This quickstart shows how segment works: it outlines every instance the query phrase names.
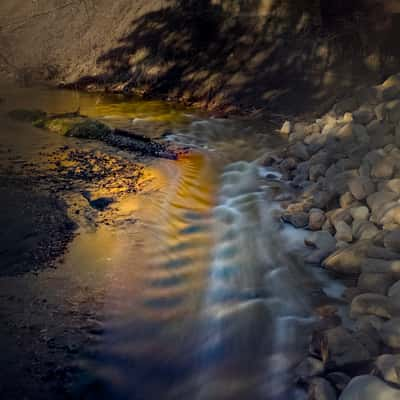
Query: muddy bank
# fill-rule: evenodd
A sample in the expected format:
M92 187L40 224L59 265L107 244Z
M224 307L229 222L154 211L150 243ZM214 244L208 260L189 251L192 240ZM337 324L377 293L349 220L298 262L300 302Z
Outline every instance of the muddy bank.
M128 194L138 192L138 181L141 176L142 167L135 163L122 157L99 150L94 151L82 149L67 144L52 151L41 151L39 160L32 162L28 159L20 158L15 159L13 155L5 156L0 167L1 197L1 205L0 222L8 228L3 231L0 253L4 262L0 275L8 276L24 273L54 266L58 258L62 256L80 223L79 218L96 219L96 212L105 211L111 204L118 201Z
M1 206L0 225L7 228L2 231L2 236L0 240L0 252L2 260L2 267L0 271L0 276L10 276L40 269L44 265L51 266L59 256L63 254L76 226L68 216L65 202L55 196L33 188L29 180L18 177L0 175L0 202Z
M115 227L119 224L135 225L136 219L130 214L121 216L120 205L122 200L139 192L143 168L143 157L116 149L103 143L71 137L64 137L56 133L32 127L30 122L15 121L7 115L14 102L13 93L6 91L6 99L0 112L0 221L3 228L0 237L1 268L0 273L0 350L5 367L0 371L0 390L4 399L28 398L32 399L77 398L74 392L76 383L83 379L80 361L101 332L106 275L115 243ZM23 100L33 98L40 108L40 90L33 96L22 95ZM52 101L57 106L66 107L62 101Z
M142 94L151 97L175 99L215 110L240 112L262 110L293 115L307 111L317 113L328 109L337 98L356 86L381 80L398 69L398 47L395 39L399 33L399 10L394 1L343 1L337 2L305 0L293 3L285 0L225 1L138 1L134 3L124 0L115 1L111 7L107 1L72 1L61 4L52 0L42 0L28 5L13 1L3 1L0 10L2 31L0 35L1 51L0 64L4 73L24 84L40 79L80 88Z

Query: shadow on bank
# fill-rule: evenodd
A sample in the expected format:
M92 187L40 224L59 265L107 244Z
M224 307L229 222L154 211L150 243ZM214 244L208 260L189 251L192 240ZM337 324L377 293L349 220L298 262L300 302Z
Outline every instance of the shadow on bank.
M185 0L168 1L166 6L132 21L131 32L119 39L119 46L102 55L97 62L104 72L96 76L85 76L70 86L88 89L101 87L111 91L134 92L150 97L161 97L194 103L212 110L220 109L226 111L264 109L277 112L296 114L312 110L319 113L327 109L350 88L379 81L399 68L399 48L396 43L400 27L396 22L400 17L386 10L384 2L355 0L351 1L303 0L293 2L286 0Z

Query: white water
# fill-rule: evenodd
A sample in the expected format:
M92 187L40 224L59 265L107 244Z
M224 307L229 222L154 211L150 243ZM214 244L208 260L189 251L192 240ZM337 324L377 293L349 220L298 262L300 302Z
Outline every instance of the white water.
M306 292L299 288L299 267L288 254L304 243L304 233L299 233L283 227L274 215L278 207L270 198L267 186L262 189L260 175L263 171L253 162L237 162L228 165L222 172L217 206L214 210L214 231L215 242L204 303L203 340L201 350L205 355L205 360L212 358L213 354L226 359L228 364L233 363L233 370L249 355L262 371L256 382L249 375L241 384L230 385L219 376L215 368L203 379L206 387L200 393L200 399L235 399L245 395L252 399L302 398L304 394L292 385L293 370L306 351L306 339L312 323ZM231 370L230 375L234 376L235 372Z

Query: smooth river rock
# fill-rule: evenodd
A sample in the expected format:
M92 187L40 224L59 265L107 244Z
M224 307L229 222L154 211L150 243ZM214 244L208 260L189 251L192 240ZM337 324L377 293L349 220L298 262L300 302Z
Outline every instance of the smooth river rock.
M385 296L395 279L388 274L374 273L361 273L358 279L357 287L362 291L366 293L374 293L384 295Z
M325 268L336 272L344 274L349 275L359 274L363 265L368 248L372 244L368 241L359 241L358 243L351 245L346 248L339 249L324 260L323 265Z
M390 157L385 157L377 162L373 165L371 171L371 175L373 178L382 179L391 179L393 176L395 169L395 161Z
M366 198L373 193L374 193L375 189L375 185L374 184L369 178L360 176L360 177L353 178L348 184L350 192L354 198L358 200L362 200Z
M282 216L283 221L288 223L292 225L297 228L303 228L308 225L308 220L309 218L307 213L300 211L298 212L285 212Z
M361 268L362 272L369 273L378 273L389 274L396 279L400 279L400 260L389 260L370 258L366 258L363 262Z
M357 239L372 239L378 234L379 230L374 223L371 222L363 219L356 219L353 221L352 228L352 235Z
M314 378L310 383L309 387L308 398L310 400L337 400L336 392L330 382L323 378Z
M368 249L366 255L371 258L377 259L388 260L394 261L399 260L399 253L390 250L384 247L376 245L370 245ZM377 235L373 238L374 242L379 239L379 236Z
M393 298L400 303L400 280L399 280L390 287L388 291L388 296Z
M392 202L398 198L398 196L396 193L389 191L380 191L372 194L367 197L367 203L369 207L372 211L373 213L376 211L385 204Z
M388 181L384 181L380 190L390 191L400 195L400 180L399 178L395 178Z
M326 218L325 214L322 210L315 208L314 208L310 210L308 226L310 230L317 231L321 229L324 224L326 220Z
M308 357L300 363L296 368L296 375L304 382L308 382L312 378L323 374L325 368L323 361L320 360L314 357Z
M400 229L397 229L392 231L385 235L384 240L384 246L389 249L398 252L400 252Z
M326 377L336 389L341 393L351 380L349 376L342 372L332 372L328 374L327 373Z
M280 130L281 134L285 135L289 135L290 134L292 129L292 125L290 121L285 121L282 126Z
M355 318L362 315L373 315L384 318L389 319L400 316L400 305L392 299L386 296L380 294L372 293L367 293L356 296L353 300L350 307L350 314L351 318Z
M347 223L343 221L340 221L335 224L336 233L335 237L337 241L341 241L349 243L353 240L352 229Z
M314 250L306 259L307 262L314 264L318 264L330 254L335 251L336 245L336 241L330 233L326 231L317 231L310 234L305 240L305 244L310 247L314 248Z
M400 349L400 318L394 318L389 321L385 322L382 326L380 331L380 335L384 343L388 346L396 349Z
M400 355L398 354L396 355L386 354L380 356L376 359L375 364L381 375L386 382L393 383L399 385L400 383Z
M351 380L349 384L342 393L338 400L400 400L400 390L394 388L390 386L380 379L374 376L366 375L362 375L364 376L359 376Z
M335 328L329 329L324 332L324 340L326 344L328 357L327 362L330 368L336 367L339 368L368 361L371 359L371 355L367 348L353 335L343 327L340 326Z
M397 226L400 225L400 204L397 200L397 202L393 202L387 206L384 210L384 212L380 214L377 221L379 224L385 227L392 227L393 225Z
M354 221L355 220L368 220L370 213L368 207L364 206L360 206L356 207L352 207L350 210L350 213Z

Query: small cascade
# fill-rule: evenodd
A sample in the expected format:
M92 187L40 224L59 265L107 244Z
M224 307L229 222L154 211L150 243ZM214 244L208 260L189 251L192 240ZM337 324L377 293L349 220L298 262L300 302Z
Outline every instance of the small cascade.
M156 169L160 186L148 197L142 195L141 220L142 248L127 249L120 261L124 290L110 288L109 306L114 313L107 326L100 358L92 369L105 382L107 398L126 400L134 392L138 398L149 399L161 395L164 400L179 400L193 397L197 400L288 400L301 399L294 386L294 369L304 356L307 336L312 323L307 296L303 288L304 271L294 255L299 238L288 231L276 216L278 205L272 201L271 191L256 162L237 162L229 164L222 170L217 191L211 163L203 154L194 152L184 156L177 162L162 160ZM132 269L126 270L128 260L132 263Z
M261 185L257 163L237 162L227 166L222 172L218 203L214 210L215 243L204 304L201 368L208 369L209 373L203 376L204 384L200 392L200 399L237 399L244 398L273 400L287 396L292 388L293 369L303 355L306 346L305 339L311 323L306 295L300 287L301 273L294 257L290 255L295 243L283 228L274 213L278 207L270 200L268 188Z

